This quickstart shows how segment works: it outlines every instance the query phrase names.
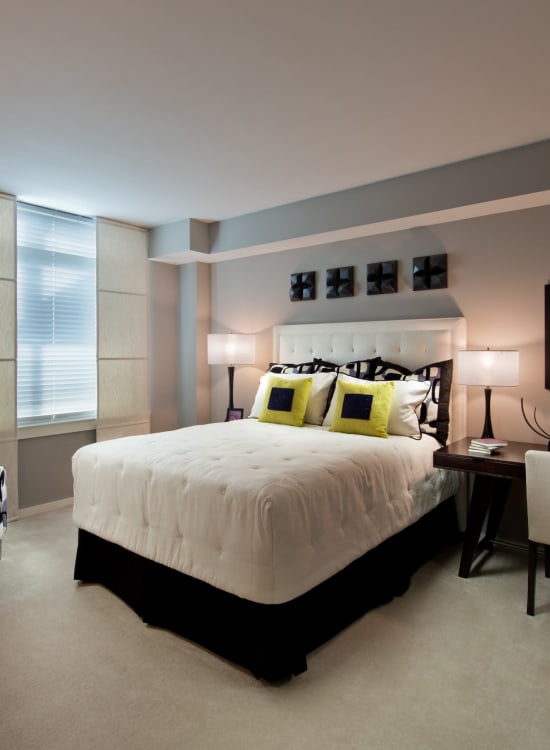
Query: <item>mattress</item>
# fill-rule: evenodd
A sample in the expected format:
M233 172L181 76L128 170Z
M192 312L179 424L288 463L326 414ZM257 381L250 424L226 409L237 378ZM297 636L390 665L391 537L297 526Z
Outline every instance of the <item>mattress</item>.
M73 519L78 527L140 555L252 602L275 605L294 599L340 571L351 562L410 524L457 491L456 473L433 468L433 453L440 445L427 434L419 440L394 435L386 439L332 432L322 427L293 427L247 420L193 426L167 432L123 438L84 446L73 457L74 495Z

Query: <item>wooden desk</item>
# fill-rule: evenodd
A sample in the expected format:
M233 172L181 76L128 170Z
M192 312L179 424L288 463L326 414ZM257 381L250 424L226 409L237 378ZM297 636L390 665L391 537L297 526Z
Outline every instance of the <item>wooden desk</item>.
M458 575L464 578L469 578L472 565L479 553L485 550L492 551L494 541L512 480L520 480L525 483L525 452L531 449L538 450L545 449L539 444L511 442L497 453L486 456L467 453L471 438L465 438L448 445L435 452L433 462L435 467L468 472L474 476L474 483L467 521ZM486 516L487 518L486 532L482 540L480 536Z

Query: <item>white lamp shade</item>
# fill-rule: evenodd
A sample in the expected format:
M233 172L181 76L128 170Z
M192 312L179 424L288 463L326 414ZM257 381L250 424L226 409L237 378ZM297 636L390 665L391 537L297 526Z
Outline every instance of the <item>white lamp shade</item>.
M459 384L490 387L495 386L517 386L519 382L519 351L488 350L458 351L457 378Z
M255 336L242 334L208 334L207 347L208 355L208 363L212 365L218 364L233 365L255 364Z

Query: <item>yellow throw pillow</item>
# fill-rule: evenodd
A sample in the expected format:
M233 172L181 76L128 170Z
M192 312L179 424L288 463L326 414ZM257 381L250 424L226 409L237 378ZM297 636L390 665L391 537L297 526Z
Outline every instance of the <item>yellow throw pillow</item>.
M258 418L259 422L267 422L297 426L303 426L304 418L313 381L311 377L300 379L290 379L283 376L271 375L268 380L266 392L262 409Z
M331 431L362 434L377 437L388 438L387 427L390 406L394 389L394 381L377 382L364 380L353 382L344 381L339 379L336 386L336 406Z

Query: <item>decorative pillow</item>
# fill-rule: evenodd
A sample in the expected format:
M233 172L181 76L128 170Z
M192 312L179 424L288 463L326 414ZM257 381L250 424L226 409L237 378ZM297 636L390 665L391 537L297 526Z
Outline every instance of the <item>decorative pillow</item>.
M418 410L426 399L431 387L429 382L395 380L385 382L393 382L395 387L390 407L387 429L388 434L400 435L421 438L421 432Z
M341 373L357 378L372 380L385 378L375 378L375 374L376 368L381 359L379 356L371 359L360 360L349 362L340 366L337 370Z
M406 376L411 374L411 370L400 365L378 358L372 369L372 380L403 380Z
M270 363L267 369L267 372L275 372L281 374L286 374L290 373L299 374L310 374L318 372L338 372L339 366L335 363L329 362L318 358L314 358L313 361L296 364L284 363Z
M427 396L419 408L418 415L422 432L433 435L443 446L448 438L450 414L449 410L453 368L453 360L451 359L426 365L413 371L397 364L380 360L375 369L374 380L401 380L421 382L429 382L430 386Z
M338 382L342 381L357 382L357 378L340 373L339 373L331 393L330 396L330 402L322 423L323 427L331 427L333 423L336 409L337 398L336 397L336 390Z
M270 374L268 380L264 402L258 421L265 422L270 422L295 426L303 426L309 395L312 385L312 377L306 377L302 378L281 376Z
M416 410L426 398L430 388L430 382L393 380L394 390L389 411L387 429L387 434L402 435L412 437L420 437L419 417ZM337 399L333 398L326 416L323 422L323 426L331 426L333 422ZM358 378L339 374L338 380L345 382L358 382ZM365 382L360 378L359 382Z
M335 363L318 358L314 358L313 364L314 366L314 372L332 372L337 373L339 369L339 365Z
M312 375L312 387L310 392L304 421L309 424L317 425L321 425L327 410L337 377L337 372L317 372Z
M286 363L270 363L266 371L280 374L295 373L310 374L315 371L315 363L313 362L308 362L296 364Z
M281 376L290 379L311 379L312 384L308 399L304 422L310 424L321 425L328 406L329 400L336 378L336 373L332 372L320 372L311 375L288 373ZM261 412L263 407L269 378L271 373L266 373L260 377L259 385L249 417L259 418Z
M435 437L442 445L446 443L449 431L450 413L450 402L453 368L453 359L430 364L416 370L406 377L407 381L430 382L430 388L426 398L420 407L419 419L422 431Z
M395 384L391 382L376 382L357 379L349 379L339 378L336 385L334 418L330 430L334 431L367 435L376 437L387 438L387 425L390 406Z

